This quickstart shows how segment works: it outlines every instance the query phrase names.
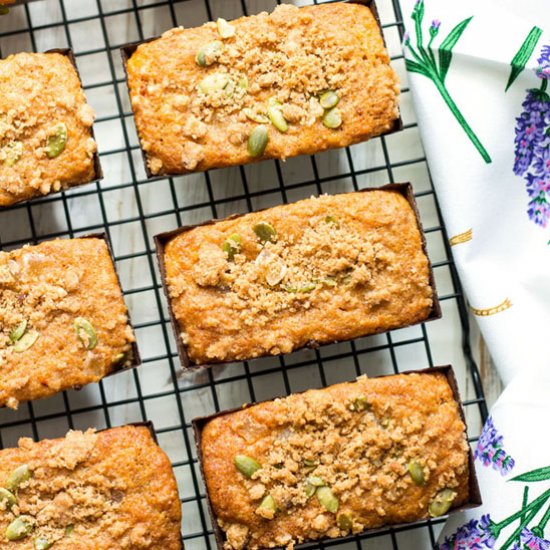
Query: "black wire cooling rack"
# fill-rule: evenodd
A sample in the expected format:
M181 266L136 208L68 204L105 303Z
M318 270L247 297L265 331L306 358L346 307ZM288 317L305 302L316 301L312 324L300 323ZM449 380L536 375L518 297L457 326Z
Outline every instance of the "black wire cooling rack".
M121 44L150 37L176 25L193 26L218 17L229 18L275 8L275 0L44 0L13 8L9 15L0 17L0 47L4 56L19 51L42 51L57 47L73 47L88 99L99 115L95 126L105 177L103 181L0 211L0 245L4 250L54 237L70 237L103 230L109 235L143 358L143 365L76 392L66 392L48 400L22 405L18 411L0 410L0 448L16 445L20 435L38 439L63 435L69 429L101 428L152 419L160 444L170 456L178 482L183 508L182 536L187 549L215 549L196 457L190 419L247 402L355 378L359 374L381 374L451 362L460 363L459 379L473 442L487 413L478 371L470 349L468 314L421 146L407 87L402 88L404 127L402 132L338 151L281 162L270 161L250 166L153 181L146 180L129 105L119 52ZM298 352L285 357L269 358L215 368L185 376L181 374L154 254L152 235L181 225L294 200L318 193L346 191L395 181L412 181L421 212L444 313L443 320L352 342ZM433 547L443 520L439 518L410 527L388 529L335 542L308 544L306 548L422 550ZM404 26L398 0L377 0L393 63L406 81L400 44Z

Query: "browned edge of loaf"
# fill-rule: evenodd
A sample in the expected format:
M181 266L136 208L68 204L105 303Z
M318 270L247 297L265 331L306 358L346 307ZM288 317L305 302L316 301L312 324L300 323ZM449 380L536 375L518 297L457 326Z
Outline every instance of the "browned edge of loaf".
M118 273L112 248L108 237L105 232L98 232L75 237L73 239L94 239L92 238L103 240L106 244L110 258L113 264L113 267L119 288L120 288L123 300L124 301L120 279ZM119 372L128 370L140 366L142 362L136 339L131 344L132 361L129 367L119 368L115 368L102 378L106 378ZM126 307L127 322L135 336L135 333L127 306ZM71 389L78 391L82 389L82 386L74 386L71 388L66 388L64 391ZM58 240L54 238L39 242L45 242L48 240Z
M212 219L198 224L183 226L177 229L159 234L154 236L157 259L160 270L162 287L167 300L171 323L182 368L185 371L222 364L236 363L234 360L218 361L212 361L206 364L193 364L188 353L187 347L179 336L180 332L178 322L172 308L166 276L166 270L164 261L165 247L168 242L180 234L201 226L210 225L223 221L239 218L251 212L238 214L234 214L222 219ZM411 183L390 183L380 187L366 188L350 192L357 193L385 190L398 192L407 200L413 211L421 238L422 251L428 260L429 278L429 283L432 290L432 307L427 319L397 328L403 328L417 324L441 318L442 314L441 308L437 293L433 269L427 253L427 245L420 219L420 217ZM318 349L319 343L312 341L301 348L295 348L293 352L307 348ZM367 334L370 335L389 332L383 328L382 330ZM270 207L254 212L262 212L270 209ZM350 338L345 340L337 340L339 342L354 340ZM327 343L321 345L331 345Z
M191 421L194 433L197 456L205 488L205 494L214 534L218 550L224 550L225 535L217 520L210 497L204 471L202 449L202 432L207 423L218 417L231 414L259 404L272 401L277 398L248 404L228 410L218 412L208 416L195 418ZM454 400L458 408L460 417L465 426L465 436L467 436L467 429L464 411L455 374L451 364L401 372L399 375L440 373L444 374L451 388ZM469 500L465 504L451 508L449 512L458 512L478 507L482 504L482 500L477 477L472 450L469 445L468 457L469 469L468 489L469 493ZM422 519L417 521L403 524L391 524L392 528L406 527L411 528L417 525L425 525L430 520ZM390 525L374 529L368 529L357 535L361 537L386 531ZM334 539L330 538L331 543L336 543L350 537L346 536ZM302 548L312 541L304 541L304 543L297 545L296 549ZM368 378L385 378L396 374L374 376ZM325 537L316 541L329 540ZM298 396L306 391L293 394Z
M69 60L74 68L81 86L82 88L82 82L73 50L70 48L56 48L54 49L46 50L44 54L53 54L55 53L66 56ZM94 171L94 175L89 181L81 183L74 187L77 187L93 182L102 180L104 176L97 147L93 157ZM28 199L24 199L8 206L0 206L0 210L8 209L26 202L45 197L36 196ZM90 129L91 133L91 137L95 140L93 124ZM61 191L48 193L47 196L63 192L65 190L59 190ZM24 3L28 2L33 0L23 0ZM0 58L4 59L0 53Z
M148 43L160 39L160 35L143 40L128 43L121 46L120 50L126 81L128 81L128 74L127 67L128 61L140 45ZM366 6L371 10L381 34L384 46L387 47L380 20L378 11L375 0L343 0L343 3L353 3ZM171 175L182 175L181 173L156 175L152 174L147 161L147 157L145 152L141 147L141 139L140 141L140 148L146 174L148 179L160 179L168 177ZM400 111L399 116L394 122L393 126L386 132L379 135L388 135L399 131L403 129L403 123ZM127 86L129 96L130 91Z

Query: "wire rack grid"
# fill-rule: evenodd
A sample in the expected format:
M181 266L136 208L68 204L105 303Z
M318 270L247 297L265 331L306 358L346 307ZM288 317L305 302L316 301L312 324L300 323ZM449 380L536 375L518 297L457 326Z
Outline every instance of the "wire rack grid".
M400 45L403 29L398 0L377 0L392 63L403 78L402 111L405 124L401 132L348 148L282 162L278 161L148 182L144 172L118 50L122 44L156 35L176 25L193 26L218 17L232 18L275 8L276 0L44 0L13 8L8 16L0 17L0 47L4 56L19 51L42 51L57 47L73 48L88 99L99 115L95 127L105 177L103 181L0 211L0 246L5 250L55 237L69 237L104 230L111 240L125 296L134 323L144 365L82 389L21 406L18 411L0 410L0 448L16 445L19 437L45 438L62 436L68 429L101 428L152 419L160 443L172 461L183 506L182 536L187 550L215 548L196 457L190 419L244 403L355 378L359 374L377 375L451 362L456 368L472 442L476 439L487 412L477 368L469 346L468 315L415 122ZM183 375L180 370L154 254L153 235L185 224L289 202L315 194L348 191L395 181L411 181L415 188L443 310L442 320L346 343L301 351L284 357L266 358ZM423 550L434 546L443 518L407 527L385 529L337 542L307 544L307 548ZM314 2L301 0L298 5Z

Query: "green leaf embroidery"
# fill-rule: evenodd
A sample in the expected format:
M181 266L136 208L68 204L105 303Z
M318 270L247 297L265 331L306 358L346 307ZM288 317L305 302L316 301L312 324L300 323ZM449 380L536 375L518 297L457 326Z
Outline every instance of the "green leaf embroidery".
M455 26L441 44L439 48L439 57L440 77L442 82L444 82L452 60L452 50L460 38L473 16L464 20Z
M429 73L428 72L423 66L416 62L409 59L405 59L405 63L407 70L411 72L415 72L427 77L429 77Z
M550 466L546 466L541 468L530 471L510 479L510 481L535 482L547 480L550 479Z
M506 92L524 69L536 46L543 32L539 27L534 26L529 33L514 57L511 62L511 71L505 90Z

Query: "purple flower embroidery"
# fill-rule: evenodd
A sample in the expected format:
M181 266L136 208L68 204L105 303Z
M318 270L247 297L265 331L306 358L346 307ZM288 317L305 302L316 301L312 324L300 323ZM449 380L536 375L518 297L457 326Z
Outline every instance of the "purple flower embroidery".
M436 19L432 21L432 22L429 29L429 33L432 38L434 38L438 33L441 25L441 21L437 19Z
M521 531L520 537L520 541L524 548L531 550L550 550L550 541L546 540L535 535L533 532L526 528Z
M461 527L450 537L446 537L443 543L439 546L439 550L482 550L495 547L496 540L491 530L492 523L489 515L483 515L480 520L473 519Z
M544 79L540 89L530 89L522 105L523 111L516 120L515 137L515 151L514 174L524 177L529 200L527 210L529 218L537 224L543 227L547 227L550 217L550 97L545 90L550 74L550 45L544 45L541 51L536 72L539 77Z
M479 459L485 467L491 465L496 470L500 472L502 476L506 475L513 469L515 462L513 458L504 451L503 447L503 437L498 432L494 424L492 417L489 417L481 433L474 455L475 459Z

